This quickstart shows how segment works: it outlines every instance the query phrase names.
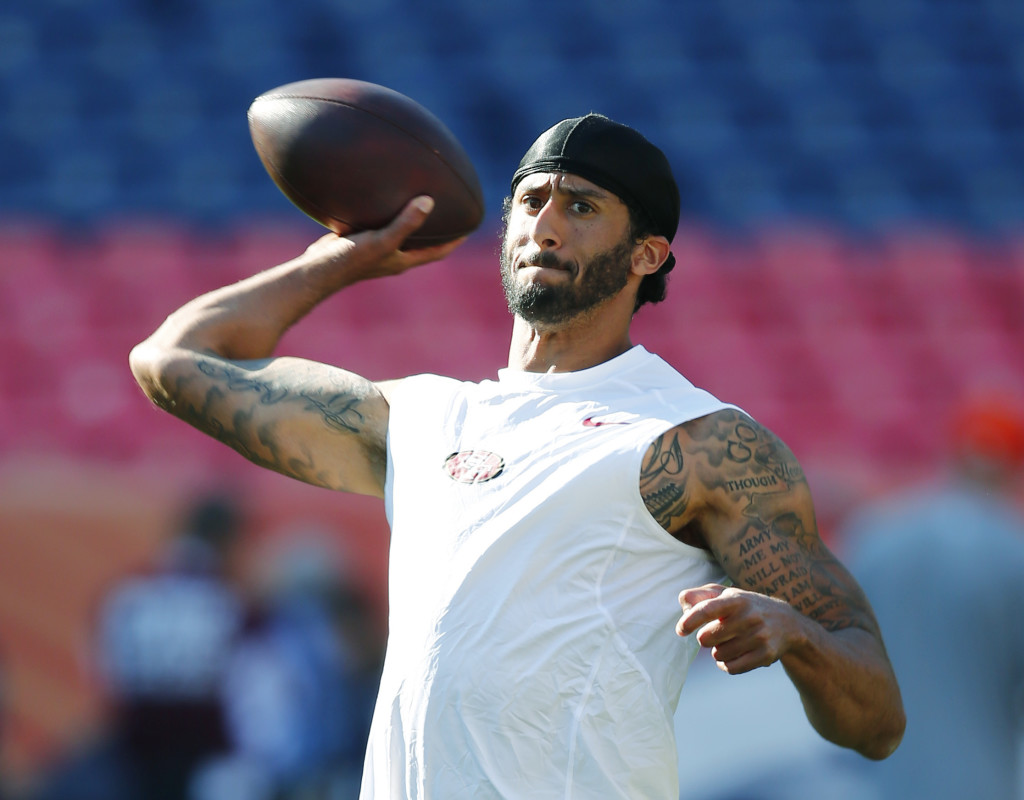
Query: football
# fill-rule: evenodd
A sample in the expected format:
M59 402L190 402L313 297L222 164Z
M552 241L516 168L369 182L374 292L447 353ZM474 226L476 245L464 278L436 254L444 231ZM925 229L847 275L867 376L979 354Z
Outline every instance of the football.
M484 216L483 192L473 164L459 141L433 113L403 94L380 85L352 79L322 78L289 83L261 94L249 105L248 120L254 148L270 177L287 198L310 217L340 235L384 227L415 195L432 195L436 205L422 227L405 240L404 250L441 244L469 234L481 224Z

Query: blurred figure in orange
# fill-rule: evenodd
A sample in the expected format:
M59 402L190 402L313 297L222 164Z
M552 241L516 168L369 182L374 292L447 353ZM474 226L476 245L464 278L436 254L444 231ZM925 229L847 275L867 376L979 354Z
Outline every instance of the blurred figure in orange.
M1014 497L1024 465L1024 406L1007 396L990 394L971 397L957 409L952 427L950 470L940 482L886 500L849 521L841 537L848 549L850 567L872 600L903 694L907 715L906 733L900 749L886 762L859 765L881 800L903 798L1017 800L1020 796L1021 738L1024 709L1024 521Z
M240 629L242 614L241 600L227 577L227 568L241 530L240 508L226 497L215 495L202 498L188 509L154 570L120 580L104 599L99 610L96 649L97 668L112 711L108 736L55 769L37 796L38 800L186 800L190 777L198 765L229 746L219 690L227 660Z

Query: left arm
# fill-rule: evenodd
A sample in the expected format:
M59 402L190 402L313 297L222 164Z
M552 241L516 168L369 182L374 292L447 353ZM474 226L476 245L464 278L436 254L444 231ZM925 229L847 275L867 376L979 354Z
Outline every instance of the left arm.
M780 661L799 692L809 721L824 738L875 759L885 758L896 749L906 724L899 689L874 616L862 589L819 538L808 484L795 458L776 436L749 418L734 411L722 411L669 430L651 445L641 478L641 490L657 520L678 538L710 548L736 588L711 585L684 590L679 596L684 612L677 625L679 635L694 633L726 673L737 674Z

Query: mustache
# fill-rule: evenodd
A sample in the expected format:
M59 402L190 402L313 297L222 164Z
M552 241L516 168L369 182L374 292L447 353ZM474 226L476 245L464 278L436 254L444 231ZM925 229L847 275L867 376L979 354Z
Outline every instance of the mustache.
M556 254L549 250L544 250L525 257L520 261L519 267L537 267L553 269L560 269L571 272L573 268L572 262L560 259Z

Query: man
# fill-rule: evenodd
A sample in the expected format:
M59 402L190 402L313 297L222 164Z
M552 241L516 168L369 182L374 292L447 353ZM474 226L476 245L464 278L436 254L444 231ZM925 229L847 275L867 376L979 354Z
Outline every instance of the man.
M689 663L699 642L727 672L741 673L782 659L817 731L872 758L884 758L897 746L904 723L899 693L868 603L857 585L819 540L806 482L793 455L755 420L698 389L629 338L630 319L643 301L660 300L679 214L679 193L664 155L637 132L596 114L555 124L532 145L513 178L502 251L502 279L514 318L509 364L494 381L471 384L429 375L378 384L321 363L270 357L281 335L322 300L355 282L399 273L449 254L459 243L410 252L396 250L433 207L429 198L414 198L388 227L343 238L328 234L293 261L188 303L131 354L135 376L154 402L263 465L316 485L384 497L391 526L390 639L364 772L363 798L675 797L678 791L672 717Z
M947 474L929 484L908 489L865 508L847 522L841 538L848 545L851 568L874 598L880 622L891 644L892 664L904 683L909 722L901 751L883 764L856 764L881 800L914 796L940 800L968 797L1009 800L1021 797L1024 738L1024 524L1017 502L1024 461L1024 412L1018 398L998 392L972 392L955 410L950 431Z
M170 539L151 566L120 578L99 603L95 636L95 668L111 714L104 736L92 737L64 755L30 796L35 800L186 800L194 774L209 760L221 757L230 750L229 732L221 698L221 686L234 642L242 626L243 600L230 578L231 564L245 532L245 518L235 498L217 493L187 503Z

